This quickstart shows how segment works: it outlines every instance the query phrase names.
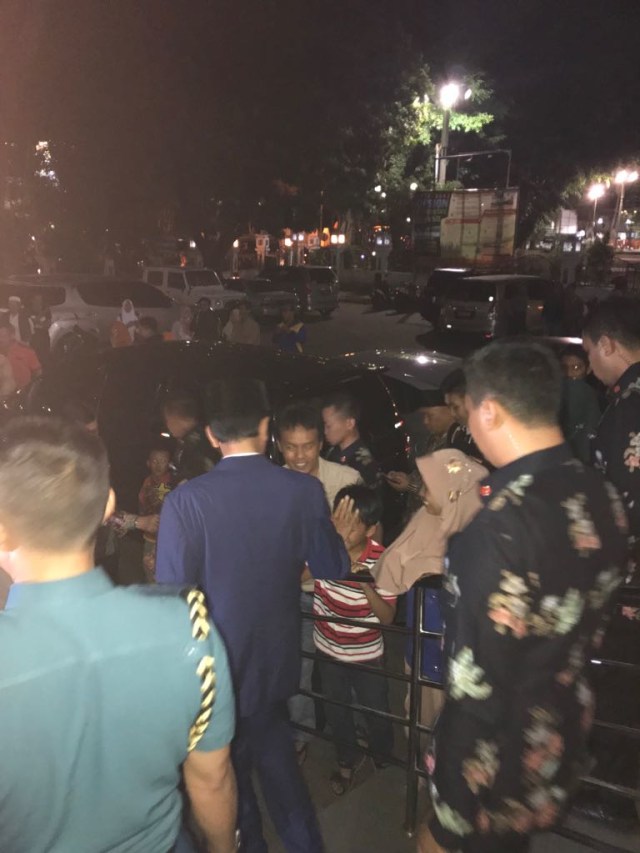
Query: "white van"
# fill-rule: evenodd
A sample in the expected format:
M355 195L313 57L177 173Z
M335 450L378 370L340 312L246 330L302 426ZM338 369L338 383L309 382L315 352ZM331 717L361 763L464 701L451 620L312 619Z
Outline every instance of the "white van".
M440 331L478 333L487 338L497 337L514 333L514 319L519 312L521 318L515 324L523 327L516 330L540 335L544 330L542 313L545 301L557 285L536 276L502 274L452 278L444 285L438 327Z
M143 280L148 283L158 288L177 302L181 304L195 305L199 299L206 297L210 299L213 310L221 310L246 297L242 292L225 288L217 272L211 269L201 269L174 267L148 266L143 268Z

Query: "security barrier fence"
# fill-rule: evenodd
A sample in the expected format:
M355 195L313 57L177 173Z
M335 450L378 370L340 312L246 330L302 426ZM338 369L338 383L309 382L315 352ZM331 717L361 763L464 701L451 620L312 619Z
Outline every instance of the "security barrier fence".
M303 657L335 666L356 669L410 685L408 717L369 708L354 702L344 702L330 698L314 690L300 690L300 694L321 702L350 708L353 712L380 717L408 730L406 756L403 760L395 755L375 756L369 747L359 742L358 750L387 764L404 768L407 778L404 829L410 837L414 834L417 826L420 779L429 779L423 764L422 748L424 737L431 734L432 728L421 724L421 687L443 689L441 685L422 676L422 641L426 638L442 638L442 633L424 630L424 589L438 589L441 585L441 577L424 578L416 585L413 614L413 628L394 625L379 625L384 635L399 635L412 638L413 650L413 663L408 674L386 668L372 667L362 663L342 662L309 652L302 651ZM601 719L594 719L592 740L599 731L614 733L639 745L636 755L632 749L624 755L635 763L635 786L631 787L620 780L609 780L589 775L582 778L582 784L636 803L638 816L640 822L640 728L637 724L629 725ZM551 831L602 853L625 853L629 848L608 844L590 834L562 825ZM599 671L623 672L633 676L635 696L640 699L640 664L629 661L594 657L589 664ZM371 628L371 623L353 619L334 616L323 616L302 612L303 619ZM334 743L333 734L294 723L296 729ZM640 632L636 646L640 658ZM640 619L640 610L635 618Z

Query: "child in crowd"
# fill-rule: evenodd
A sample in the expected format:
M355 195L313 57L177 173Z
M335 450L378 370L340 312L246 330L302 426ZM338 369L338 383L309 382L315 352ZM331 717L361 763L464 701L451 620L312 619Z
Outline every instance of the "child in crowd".
M302 322L297 320L296 315L296 311L293 305L284 306L281 313L281 321L276 328L273 337L273 343L278 350L291 353L303 353L303 349L306 342L306 328Z
M147 461L147 466L150 472L143 482L139 495L139 508L140 516L150 516L159 515L164 499L174 486L173 475L170 469L172 454L170 447L166 444L161 444L151 448ZM143 568L148 582L155 582L155 570L157 533L144 531L143 536Z
M361 581L315 581L313 611L315 615L346 617L370 623L370 627L356 626L320 621L314 625L314 643L321 657L321 675L324 692L328 699L350 703L354 692L359 704L377 711L389 712L387 680L383 674L378 675L331 662L338 661L342 664L362 663L382 670L384 654L384 640L379 625L392 623L396 609L396 596L379 589L370 579ZM344 498L350 498L359 516L359 522L348 548L352 563L352 573L369 573L385 549L372 538L382 515L382 502L379 493L361 484L342 488L335 498L334 510ZM327 702L325 710L334 737L339 767L330 780L334 793L340 796L351 788L355 775L363 760L358 751L353 710ZM367 713L368 739L377 766L383 766L384 757L392 752L393 744L393 729L390 721Z

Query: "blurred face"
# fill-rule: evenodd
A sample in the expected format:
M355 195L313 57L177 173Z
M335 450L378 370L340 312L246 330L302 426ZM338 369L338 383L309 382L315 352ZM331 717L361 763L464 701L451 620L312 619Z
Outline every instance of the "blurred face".
M186 325L190 324L193 318L193 313L192 308L188 306L183 309L181 317L183 323Z
M11 300L10 298L8 305L10 315L15 315L19 313L20 307L20 302L16 300Z
M292 325L295 319L295 315L293 309L287 307L282 310L282 318L283 322L287 325Z
M0 352L4 353L8 352L14 339L11 328L0 327Z
M209 309L210 307L210 303L208 299L206 298L202 298L197 302L197 307L199 311L205 311Z
M152 451L149 456L147 464L150 472L154 478L159 479L162 477L168 472L170 463L170 455L168 451Z
M179 440L185 438L194 427L196 423L191 420L183 417L177 414L166 411L164 413L165 422L167 429L172 436Z
M233 323L237 323L241 320L241 316L240 309L238 308L233 308L230 314L230 321Z
M468 418L468 416L465 404L465 398L463 394L453 393L447 393L445 396L445 401L450 412L454 420L459 424L466 426Z
M131 300L126 299L123 303L123 311L126 313L131 313L133 310L133 305L131 301Z
M584 379L587 374L587 369L585 363L580 357L573 355L564 355L561 360L562 369L565 376L569 379Z
M333 405L323 409L322 414L324 425L325 437L328 443L334 446L342 444L345 440L349 439L356 427L355 419L347 417L336 409Z
M425 427L432 433L437 436L443 435L454 422L452 414L447 406L433 406L420 409Z
M316 429L307 429L301 426L283 431L278 443L281 452L288 467L306 474L317 476L319 464L319 459L323 440Z
M146 340L154 336L156 333L152 328L146 325L138 325L137 329L137 333L139 337Z

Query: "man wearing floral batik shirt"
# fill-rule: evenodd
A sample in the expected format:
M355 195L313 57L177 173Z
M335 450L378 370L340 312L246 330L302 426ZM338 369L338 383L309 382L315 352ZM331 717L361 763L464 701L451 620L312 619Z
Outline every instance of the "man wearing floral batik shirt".
M620 298L603 303L585 321L583 345L588 355L592 371L611 391L610 403L601 420L593 443L594 461L619 491L627 509L632 550L640 541L640 304L638 300Z
M529 849L530 835L560 822L586 765L586 746L593 715L593 697L584 673L592 644L598 642L607 605L622 578L626 556L626 517L615 489L598 473L573 458L557 423L561 392L560 369L552 353L536 343L497 342L477 352L465 366L470 431L483 456L498 469L479 486L484 508L450 545L444 586L445 652L447 666L446 703L436 727L432 753L428 756L434 817L420 839L420 853L449 850L467 853L518 853Z

